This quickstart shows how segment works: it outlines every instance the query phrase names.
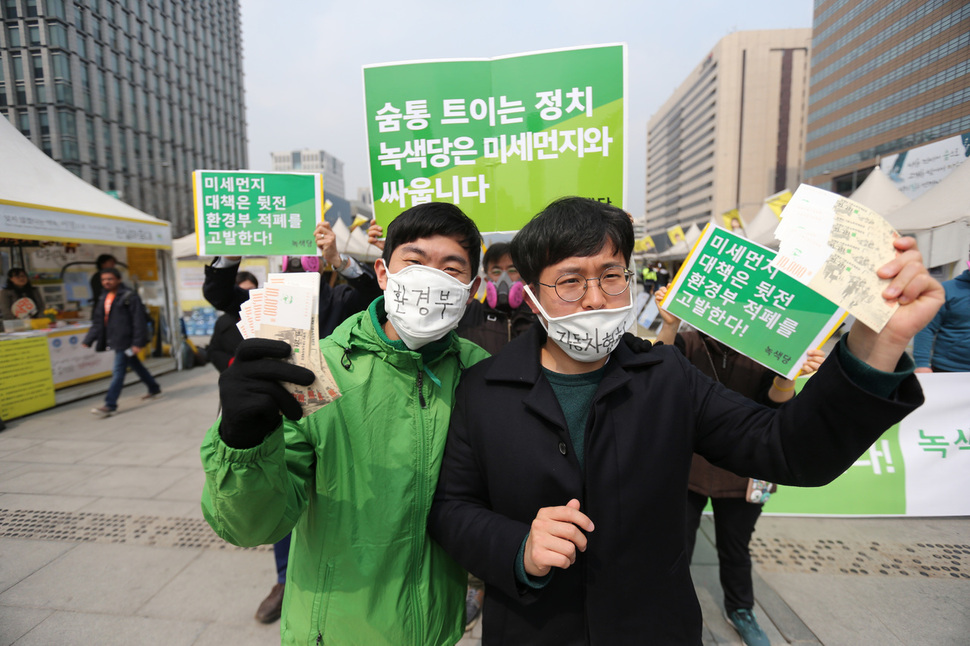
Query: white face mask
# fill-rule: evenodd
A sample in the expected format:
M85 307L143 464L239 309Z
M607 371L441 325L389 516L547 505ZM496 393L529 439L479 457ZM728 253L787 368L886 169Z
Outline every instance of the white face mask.
M457 327L466 307L471 285L465 284L443 271L422 265L411 265L393 274L387 271L387 285L384 291L385 307L388 318L397 333L409 349L416 350L431 342L438 340Z
M547 314L529 287L525 285L525 289L541 314L540 320L550 339L574 360L585 363L594 362L605 357L617 347L623 335L632 324L633 316L632 289L627 291L630 295L630 304L618 308L582 311L572 314L554 318Z

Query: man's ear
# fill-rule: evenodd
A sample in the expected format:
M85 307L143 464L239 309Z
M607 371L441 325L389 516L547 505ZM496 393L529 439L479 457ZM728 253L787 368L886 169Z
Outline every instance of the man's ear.
M374 266L375 272L379 287L383 290L387 288L387 276L388 272L383 260L383 258L379 258L375 261Z
M481 276L476 276L471 285L470 289L469 296L466 302L466 305L471 303L475 298L481 284Z
M539 316L541 315L535 303L530 295L530 292L533 286L529 286L529 291L523 291L524 302L528 305L533 314Z

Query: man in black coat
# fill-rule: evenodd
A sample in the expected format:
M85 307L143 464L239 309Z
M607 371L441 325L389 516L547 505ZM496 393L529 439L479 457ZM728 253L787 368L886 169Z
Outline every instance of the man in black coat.
M911 337L931 319L942 302L942 289L927 273L911 238L896 240L897 258L879 271L892 282L882 296L901 305L880 334L857 323L801 393L779 409L769 409L732 392L701 374L672 346L655 346L624 333L634 319L628 266L633 244L632 222L620 208L582 198L565 198L550 205L527 225L512 242L512 256L527 287L528 301L541 322L493 357L467 369L459 387L429 525L431 535L463 566L486 581L483 644L701 644L702 619L689 572L685 531L686 490L693 452L740 475L796 486L821 486L838 476L889 427L922 403L922 394L904 350ZM501 425L494 422L496 410L502 411Z
M118 399L122 389L127 368L131 367L148 388L148 392L142 399L153 399L161 396L161 388L136 355L149 342L145 309L137 293L130 289L121 282L120 273L114 266L101 270L101 282L103 290L94 308L91 327L82 343L83 347L90 347L93 342L98 353L110 348L116 353L113 371L104 405L94 408L91 412L101 417L108 417L116 412Z

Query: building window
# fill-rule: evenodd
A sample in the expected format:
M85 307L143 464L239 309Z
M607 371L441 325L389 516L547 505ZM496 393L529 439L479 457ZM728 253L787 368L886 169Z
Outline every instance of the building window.
M49 43L51 47L63 48L66 49L68 45L67 40L67 30L65 26L58 23L51 23L48 28L49 34Z
M63 0L46 0L45 7L46 5L46 15L53 18L64 20L66 15Z
M33 73L33 77L35 80L42 80L44 77L43 60L41 54L33 54L31 57Z
M17 25L11 25L7 27L8 37L7 39L9 47L21 47L22 45L20 30Z
M38 17L38 4L37 0L25 0L25 16L29 18Z
M34 23L34 24L27 24L28 38L28 42L30 46L41 46L40 28L39 24Z
M4 0L4 17L9 20L10 19L14 19L18 17L17 0Z
M19 129L22 134L26 137L30 138L30 121L29 114L26 110L19 112Z

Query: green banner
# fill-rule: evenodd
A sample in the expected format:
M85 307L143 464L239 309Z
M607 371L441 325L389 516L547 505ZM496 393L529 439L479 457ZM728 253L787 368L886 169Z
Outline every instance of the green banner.
M574 194L608 202L623 208L625 184L625 45L609 45L531 53L491 59L396 63L364 67L364 84L370 166L376 219L385 226L406 208L429 201L447 201L457 205L476 222L483 232L516 231L553 199Z
M820 346L843 318L844 312L834 304L797 281L769 266L776 252L709 223L669 288L661 307L699 330L783 376L795 378L808 350Z
M221 171L200 170L193 172L193 184L198 256L226 255L231 256L314 255L319 253L314 241L314 229L323 219L323 175L310 173L266 173L243 171Z

